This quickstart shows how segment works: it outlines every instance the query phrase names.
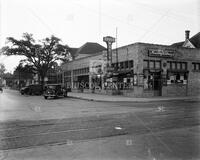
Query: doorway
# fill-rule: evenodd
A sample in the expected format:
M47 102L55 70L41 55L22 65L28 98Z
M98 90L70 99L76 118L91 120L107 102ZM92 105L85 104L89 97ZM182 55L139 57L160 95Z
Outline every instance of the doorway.
M150 72L150 78L152 83L152 87L154 94L154 96L162 96L162 85L161 72Z

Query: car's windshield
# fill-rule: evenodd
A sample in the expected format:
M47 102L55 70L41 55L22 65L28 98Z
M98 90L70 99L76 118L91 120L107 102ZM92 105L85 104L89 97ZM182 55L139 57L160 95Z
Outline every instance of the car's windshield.
M55 86L48 86L47 88L51 89L55 89L57 87Z
M62 87L58 85L57 85L50 85L46 87L49 89L57 89Z

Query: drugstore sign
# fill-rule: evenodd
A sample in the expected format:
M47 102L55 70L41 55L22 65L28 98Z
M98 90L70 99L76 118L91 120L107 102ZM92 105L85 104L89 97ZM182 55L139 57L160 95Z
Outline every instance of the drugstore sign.
M163 57L170 58L174 57L174 55L175 51L173 50L168 50L154 49L149 49L148 55L151 57Z

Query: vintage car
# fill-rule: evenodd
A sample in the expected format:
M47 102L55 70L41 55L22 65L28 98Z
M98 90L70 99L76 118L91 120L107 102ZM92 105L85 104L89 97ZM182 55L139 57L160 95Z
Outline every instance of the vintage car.
M46 85L45 86L44 93L44 97L45 99L50 98L66 97L67 97L67 90L64 88L63 88L61 84L48 84Z
M42 85L36 84L31 84L33 85L29 85L25 87L22 87L20 90L20 92L23 96L24 94L31 95L40 95L44 92L43 91Z

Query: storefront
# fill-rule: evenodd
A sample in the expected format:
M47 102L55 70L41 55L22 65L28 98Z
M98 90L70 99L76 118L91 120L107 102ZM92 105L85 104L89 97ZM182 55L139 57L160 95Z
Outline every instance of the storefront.
M63 83L70 83L71 88L80 88L80 83L83 82L89 85L85 85L82 90L84 92L107 94L118 94L135 97L169 96L181 96L196 95L200 94L200 49L193 49L178 47L180 48L163 45L159 45L143 43L136 43L118 48L118 59L116 59L115 49L113 50L111 67L106 68L106 65L104 52L96 54L93 56L87 57L67 63L63 67L64 72L68 73L68 82L64 81ZM91 67L91 63L96 64Z

